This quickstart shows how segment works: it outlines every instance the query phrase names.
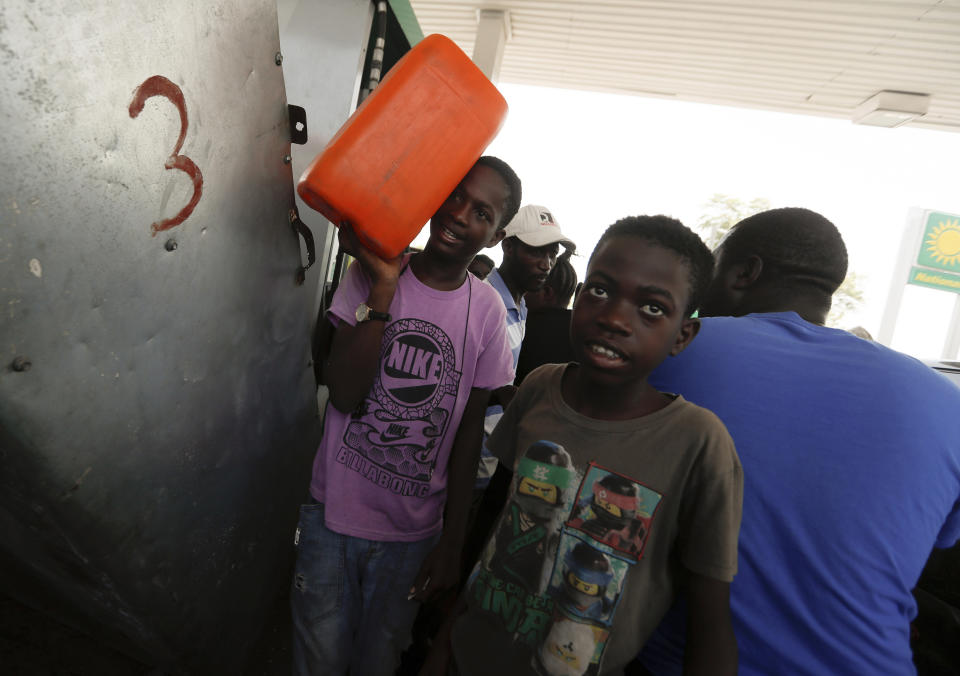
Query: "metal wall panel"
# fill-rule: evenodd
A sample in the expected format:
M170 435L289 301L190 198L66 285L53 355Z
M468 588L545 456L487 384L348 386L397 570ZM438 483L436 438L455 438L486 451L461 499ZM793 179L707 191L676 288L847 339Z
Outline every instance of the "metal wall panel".
M233 672L243 660L246 643L259 631L266 609L288 583L293 529L318 437L314 383L309 364L310 299L305 287L294 285L300 245L286 218L294 202L287 119L275 0L131 0L121 3L98 0L14 1L0 7L0 123L3 129L0 194L0 583L4 591L65 618L151 663L196 672Z
M286 91L290 103L306 109L309 137L306 144L293 146L291 154L295 182L355 109L375 5L369 0L278 0L281 44L283 48ZM320 290L331 272L331 256L335 251L336 230L321 214L311 209L297 195L296 200L301 218L311 229L318 242L317 263L308 273L306 283L311 294L311 305L315 317L321 303Z

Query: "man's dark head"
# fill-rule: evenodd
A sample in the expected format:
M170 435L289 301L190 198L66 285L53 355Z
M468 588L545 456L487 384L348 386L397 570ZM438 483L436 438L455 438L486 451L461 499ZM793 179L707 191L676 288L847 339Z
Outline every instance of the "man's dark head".
M467 270L483 281L495 265L494 261L489 257L483 254L477 254L469 265Z
M801 208L781 208L766 211L750 216L734 226L716 249L716 271L703 305L701 314L707 316L726 315L739 316L755 312L796 311L810 321L822 324L830 308L831 297L844 280L847 269L847 251L839 231L828 219L813 211Z
M714 260L710 251L697 234L685 226L678 220L662 215L655 216L631 216L619 220L608 228L601 237L594 251L600 248L601 243L615 236L628 235L645 239L653 244L674 252L687 265L690 285L690 294L684 314L689 317L699 306L712 277Z
M558 257L543 286L538 290L526 293L524 297L529 311L545 308L568 308L577 285L577 274L570 261L573 251L567 250Z
M517 213L522 197L522 188L520 179L511 167L504 161L494 156L481 156L474 165L486 166L499 173L507 187L508 191L501 220L498 224L498 228L505 228Z
M575 244L561 232L560 226L550 210L542 206L529 204L522 207L506 227L506 237L502 240L503 260L498 270L511 293L518 298L525 293L538 290L544 284L557 259L561 245L568 251L575 250Z

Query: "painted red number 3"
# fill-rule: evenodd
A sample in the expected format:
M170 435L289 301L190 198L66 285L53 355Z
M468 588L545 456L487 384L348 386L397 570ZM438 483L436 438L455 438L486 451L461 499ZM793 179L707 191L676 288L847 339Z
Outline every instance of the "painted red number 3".
M154 96L165 96L178 109L181 121L181 128L178 140L170 156L165 163L166 170L177 169L189 175L193 182L194 190L191 200L175 216L155 222L150 226L153 235L181 224L192 212L202 196L203 178L200 170L192 160L186 156L178 154L184 142L188 127L188 119L184 96L179 86L163 76L155 75L145 80L136 90L129 106L129 116L134 119L142 112L146 100Z

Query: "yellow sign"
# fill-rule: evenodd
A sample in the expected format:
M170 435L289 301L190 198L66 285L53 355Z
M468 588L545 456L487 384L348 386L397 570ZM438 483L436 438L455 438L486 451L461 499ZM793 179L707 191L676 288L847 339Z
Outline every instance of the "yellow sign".
M960 216L929 211L916 264L923 267L950 272L960 273Z
M934 271L913 266L907 283L960 293L960 275Z

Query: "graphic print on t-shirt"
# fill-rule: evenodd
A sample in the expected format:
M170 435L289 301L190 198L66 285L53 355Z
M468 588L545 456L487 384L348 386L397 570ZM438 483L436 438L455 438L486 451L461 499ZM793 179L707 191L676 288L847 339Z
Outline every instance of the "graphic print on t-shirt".
M628 571L635 561L565 525L562 530L547 595L552 603L552 615L543 639L533 650L531 665L536 673L552 676L577 676L597 674L619 601L623 593Z
M517 463L513 488L499 528L490 543L484 559L486 567L501 580L529 593L542 593L546 586L561 526L573 505L579 477L572 465L569 453L562 446L549 441L538 441L529 446Z
M436 466L438 450L441 446L456 399L461 373L456 370L456 354L451 340L440 328L430 322L407 318L393 323L385 330L379 368L372 390L373 399L366 399L358 410L353 413L345 432L337 460L377 485L398 495L424 497L429 493L429 484Z
M634 559L640 559L649 533L650 524L661 498L660 494L639 483L591 463L577 498L577 502L568 525L584 532L600 542L609 546Z
M470 602L498 623L517 645L524 645L529 652L531 668L537 673L558 676L597 674L630 568L640 560L662 496L641 483L592 463L583 472L574 466L566 449L552 441L542 440L530 445L518 459L509 500L469 587Z
M622 588L623 581L630 564L608 549L572 530L564 528L560 539L553 572L547 593L554 598L557 608L572 619L590 620L604 626L610 626Z

